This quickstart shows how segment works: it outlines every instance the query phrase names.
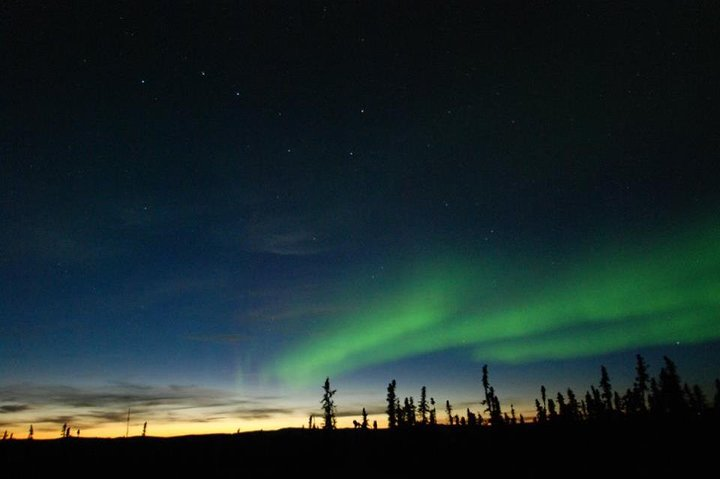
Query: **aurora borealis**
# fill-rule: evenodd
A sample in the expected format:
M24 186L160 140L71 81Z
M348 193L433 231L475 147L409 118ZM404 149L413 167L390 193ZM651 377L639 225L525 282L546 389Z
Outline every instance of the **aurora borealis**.
M630 384L635 353L643 354L654 368L667 353L691 383L707 387L720 373L720 189L718 185L718 5L696 1L676 6L439 2L407 5L402 2L188 2L159 9L135 0L99 7L11 1L0 16L4 65L0 81L0 404L0 428L22 434L32 422L38 438L54 436L65 421L93 436L123 435L128 408L135 431L147 420L154 435L280 428L304 424L317 409L321 382L329 375L337 390L341 425L350 425L363 406L382 424L384 387L394 377L403 396L425 385L436 400L473 408L480 398L479 369L488 363L499 397L529 415L538 386L584 389L597 382L599 364L607 365L618 391Z
M716 225L692 229L672 239L656 240L650 245L632 245L618 252L611 245L592 257L577 258L572 266L547 272L540 266L517 264L509 268L475 266L472 259L438 263L410 273L407 287L390 286L374 301L357 305L358 312L332 322L335 327L296 349L288 350L277 371L286 380L308 381L323 374L336 374L370 365L457 347L472 348L476 358L483 361L519 363L530 361L573 358L684 342L695 343L720 339L717 316L720 305L720 231ZM510 272L519 272L524 266L537 271L530 278L526 271L516 278ZM505 298L506 304L498 304L497 297Z

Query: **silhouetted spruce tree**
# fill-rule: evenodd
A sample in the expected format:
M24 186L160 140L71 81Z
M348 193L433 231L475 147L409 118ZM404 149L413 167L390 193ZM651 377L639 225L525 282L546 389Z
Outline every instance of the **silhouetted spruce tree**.
M548 420L551 422L556 422L558 417L554 401L552 399L548 399Z
M511 404L511 409L510 422L512 425L516 425L517 423L516 415L514 407L514 404Z
M651 378L648 399L648 404L649 410L653 415L657 415L662 414L662 405L660 396L660 392L658 384L655 378Z
M503 423L502 418L503 418L498 397L494 394L494 390L491 386L491 391L493 395L493 409L495 413L496 417L496 423L497 421L499 425ZM507 419L507 413L503 416Z
M585 403L587 411L586 416L588 420L596 420L600 415L600 406L599 399L594 396L595 388L591 386L592 391L593 389L593 395L590 391L586 391L585 396Z
M558 416L563 421L567 421L568 417L567 408L564 397L559 391L556 396L557 400Z
M449 425L453 425L453 416L452 414L453 410L449 400L446 400L446 411L448 415Z
M365 408L363 408L362 411L362 416L361 429L366 430L367 430L369 425L368 420L368 416Z
M28 440L33 440L34 438L34 429L32 423L29 428L28 435Z
M394 378L388 385L387 392L387 407L386 411L388 416L388 428L393 429L398 426L398 412L396 408L397 397L396 394L396 382Z
M687 404L683 397L680 378L678 374L674 362L664 355L665 366L661 370L659 376L659 387L661 410L663 414L677 415L681 415L686 413L688 409Z
M525 419L522 413L519 416L519 423L520 425L524 425L525 423Z
M402 428L406 425L406 421L405 418L406 418L404 409L401 405L399 398L397 399L396 400L395 405L397 421L398 428Z
M690 391L688 395L688 400L690 407L691 411L696 415L703 415L707 407L707 404L705 396L699 385L694 385Z
M308 429L313 429L313 425L314 415L312 414L311 413L308 419Z
M541 396L543 407L545 410L546 413L547 411L546 390L546 389L544 385L541 385Z
M543 407L538 399L535 399L536 415L536 420L538 423L542 423L546 422L547 419L546 414L546 409Z
M64 423L62 427L61 436L63 438L68 437L66 432L68 428L68 427L67 423Z
M467 415L467 425L470 426L476 426L477 424L477 419L475 414L471 412L469 408L468 407L466 411Z
M405 397L403 403L403 409L402 407L404 421L403 421L406 425L411 426L412 424L411 420L410 407L409 401L408 397Z
M142 437L146 437L147 421L145 421L143 425L142 433Z
M647 407L646 400L648 389L649 376L647 370L647 365L643 357L639 353L636 356L636 376L630 401L627 408L629 414L636 414L643 415L647 413Z
M466 420L464 416L459 418L460 424L460 426L466 426ZM456 421L458 416L456 414Z
M698 408L698 414L704 414L708 408L708 404L705 395L700 386L696 384L693 386L693 390Z
M568 422L575 422L579 420L580 416L579 405L575 394L571 388L567 388L567 404L566 408L567 414L567 418Z
M485 395L485 399L481 403L486 406L485 412L486 410L490 417L490 421L491 425L500 425L503 421L503 416L500 407L499 401L494 391L493 387L489 385L489 377L487 364L482 367L482 383Z
M323 391L323 397L321 401L323 411L324 421L323 430L330 430L335 429L336 423L335 407L333 397L336 392L337 391L330 388L329 376L322 387Z
M430 401L430 403L431 407L429 411L429 424L433 426L437 424L436 413L435 400L431 396Z
M421 390L420 401L418 405L418 410L420 417L420 422L422 426L427 425L428 421L429 408L426 395L426 387L422 386Z
M603 416L606 410L605 405L601 396L600 391L593 386L591 386L592 397L594 402L595 410L596 417L600 417Z
M606 367L601 365L601 371L600 388L602 392L602 397L605 411L611 412L613 409L613 395L612 388L609 376Z
M625 411L624 403L621 397L616 390L615 392L614 390L613 396L614 410L619 414L620 414Z
M406 397L404 401L405 422L409 426L414 426L416 421L416 410L412 396L408 398Z

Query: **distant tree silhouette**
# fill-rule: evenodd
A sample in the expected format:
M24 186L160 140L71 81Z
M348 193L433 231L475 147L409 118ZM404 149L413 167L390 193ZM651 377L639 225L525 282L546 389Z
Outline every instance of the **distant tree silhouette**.
M453 425L453 416L452 414L453 410L449 400L446 400L446 411L448 415L449 425Z
M373 430L377 430L377 422L375 419L373 422Z
M544 410L545 408L545 414L547 411L546 390L546 389L544 385L541 385L541 397Z
M430 398L430 403L431 407L429 411L429 424L433 426L437 424L436 412L435 401L433 397Z
M648 398L648 403L649 409L652 414L656 416L662 413L662 406L660 396L660 390L657 382L655 378L650 378L650 392Z
M426 386L422 386L421 390L420 401L418 405L418 412L420 416L420 422L423 426L428 424L428 418L429 408L427 399L426 394Z
M146 437L147 423L147 421L145 421L143 425L142 436L142 437Z
M67 423L64 423L62 427L61 436L63 438L67 437L67 433L66 432L68 428L68 427Z
M467 425L472 427L473 426L477 426L477 418L476 416L468 407L466 411L467 415Z
M511 408L510 423L514 426L517 422L514 406L515 405L511 404Z
M666 356L663 356L665 365L660 371L658 384L659 388L659 396L660 410L662 414L677 415L681 415L686 413L688 409L680 384L681 382L674 362Z
M614 409L616 412L621 413L625 410L624 403L624 402L621 397L617 391L614 391L613 395L613 399Z
M604 416L606 409L603 400L601 396L600 391L593 386L591 386L592 399L592 403L588 403L588 408L592 410L592 415L596 418L600 418Z
M567 393L566 418L568 422L577 422L580 418L580 410L578 402L575 394L572 389L568 388Z
M416 422L416 409L412 395L410 398L405 397L404 404L405 422L407 426L414 426Z
M696 415L703 415L707 408L707 402L704 394L702 390L699 385L694 385L692 389L688 395L688 399L691 411Z
M567 408L564 396L558 391L556 398L557 398L558 418L564 421L566 421L568 417Z
M485 410L489 413L491 425L499 425L503 423L503 416L500 407L499 400L495 394L494 389L489 383L488 367L485 364L482 369L482 383L485 395L485 399L481 403L486 406Z
M555 403L552 399L548 399L548 421L552 422L556 422L558 417L557 411L556 410Z
M636 377L633 386L632 395L628 397L628 404L626 405L628 414L634 414L643 415L647 413L646 397L648 392L649 378L647 370L647 365L643 357L639 353L636 356Z
M312 414L311 413L308 419L308 429L313 429L313 425L314 415Z
M323 396L321 401L324 418L324 422L323 429L328 430L335 429L336 421L335 407L333 397L337 390L331 390L329 376L322 387L323 391Z
M601 371L600 388L602 392L601 396L603 401L605 411L610 412L613 410L613 393L611 384L609 376L606 367L601 365Z
M3 434L2 440L7 440L8 438L8 432L6 429Z
M363 408L362 411L362 416L361 429L366 430L368 429L368 416L365 408Z
M387 392L387 407L386 411L388 416L388 428L393 429L398 426L398 411L396 408L397 399L396 392L396 382L394 378L388 385Z
M32 423L29 428L28 435L28 440L33 440L34 436L34 431Z
M403 428L406 424L406 420L405 411L398 397L395 402L395 406L397 425L398 428Z
M519 423L520 425L524 425L525 423L525 419L522 413L520 414L519 415Z
M536 421L539 423L543 423L547 421L546 411L545 407L543 407L538 399L535 399L536 415Z

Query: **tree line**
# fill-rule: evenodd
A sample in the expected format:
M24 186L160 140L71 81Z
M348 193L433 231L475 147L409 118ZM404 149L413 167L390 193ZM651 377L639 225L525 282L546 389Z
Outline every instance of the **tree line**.
M711 404L698 384L691 386L682 381L672 360L664 355L664 363L657 377L650 377L645 359L639 353L636 358L634 383L623 392L613 389L610 377L606 367L601 365L599 382L579 397L571 388L550 397L544 385L540 386L540 397L535 399L535 416L529 421L521 414L517 415L513 404L503 412L500 400L489 380L488 366L483 365L481 383L483 393L479 403L484 407L481 411L472 411L467 407L463 414L456 412L449 400L445 401L444 412L449 426L511 426L528 422L560 424L625 421L668 421L695 418L720 418L720 379L715 379L715 393ZM389 429L438 426L438 415L434 397L428 397L426 386L422 386L418 402L412 395L401 400L397 393L397 383L394 378L387 386L386 405L387 425ZM322 429L331 430L336 428L336 407L333 397L337 391L330 388L330 378L325 379L322 398L323 420ZM367 411L363 408L361 421L353 420L355 428L368 429ZM309 427L315 428L314 417L310 416Z

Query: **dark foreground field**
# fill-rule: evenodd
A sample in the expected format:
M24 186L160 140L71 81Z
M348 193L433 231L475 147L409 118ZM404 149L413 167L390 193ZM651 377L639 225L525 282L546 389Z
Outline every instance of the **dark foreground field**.
M395 431L338 430L329 432L292 429L268 432L165 438L24 440L4 441L0 444L0 470L4 478L16 473L26 477L35 477L44 472L67 477L105 476L111 473L127 477L144 476L158 472L162 477L172 474L236 477L281 476L307 474L311 477L353 476L436 477L499 475L503 477L667 477L713 476L718 465L717 429L708 423L688 424L673 424L540 427L533 425L511 427L498 430L442 427Z

